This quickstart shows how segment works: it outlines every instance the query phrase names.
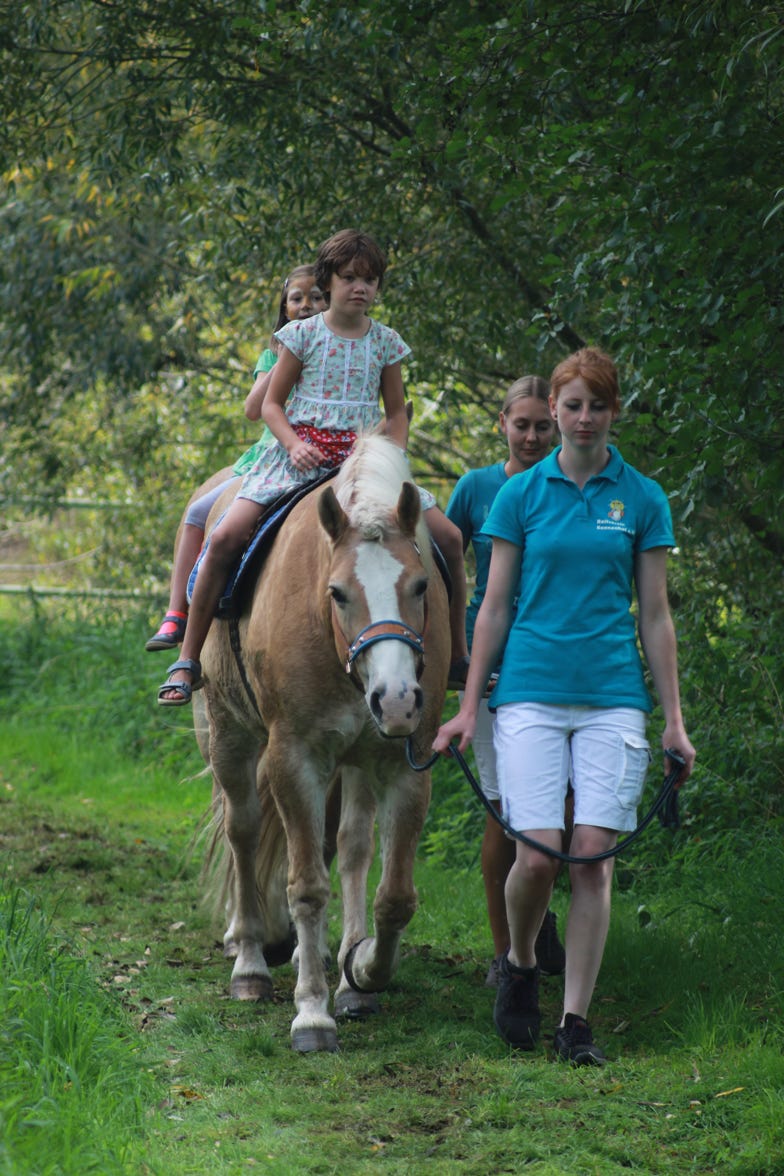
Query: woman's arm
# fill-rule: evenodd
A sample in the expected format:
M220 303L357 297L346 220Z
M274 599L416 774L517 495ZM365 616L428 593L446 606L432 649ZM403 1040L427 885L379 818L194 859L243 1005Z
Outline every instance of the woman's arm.
M477 711L493 669L497 663L507 638L512 619L513 602L520 574L521 548L505 539L493 538L492 552L487 589L475 623L470 664L463 700L458 714L439 729L433 744L434 750L444 753L453 738L458 738L458 749L463 752L474 735Z
M385 433L392 441L405 451L407 447L408 437L408 418L406 410L404 389L400 361L383 367L381 377L380 392L386 420Z
M668 603L666 569L668 550L662 546L638 553L635 562L635 580L638 598L640 639L653 680L658 698L664 712L665 726L662 736L662 746L666 749L671 747L680 752L687 764L678 782L683 782L691 773L696 753L686 734L681 711L678 676L676 635Z

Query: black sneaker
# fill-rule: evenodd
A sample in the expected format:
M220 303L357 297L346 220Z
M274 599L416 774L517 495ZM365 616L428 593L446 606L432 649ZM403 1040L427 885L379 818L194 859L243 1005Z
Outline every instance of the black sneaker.
M564 1017L565 1022L563 1026L556 1029L554 1036L554 1048L559 1058L575 1066L586 1065L605 1065L606 1058L602 1050L594 1043L589 1025L583 1018L568 1012Z
M565 950L558 937L556 925L557 917L555 913L548 909L545 915L535 943L535 955L541 973L548 976L561 975L565 969Z
M498 971L498 983L493 1015L494 1023L499 1034L508 1045L521 1050L532 1050L538 1038L541 1021L538 999L538 989L539 971L537 967L518 969L509 963L507 952L501 959Z
M503 958L503 954L494 958L490 963L485 980L485 986L493 988L498 988L500 966Z

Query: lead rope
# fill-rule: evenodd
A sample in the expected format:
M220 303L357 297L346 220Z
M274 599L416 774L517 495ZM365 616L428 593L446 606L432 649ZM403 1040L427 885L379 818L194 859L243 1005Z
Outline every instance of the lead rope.
M585 857L573 856L545 845L512 828L486 797L482 789L456 745L451 743L448 751L457 761L470 785L485 808L492 817L510 837L559 861L572 864L591 864L600 862L616 856L637 839L658 813L664 827L674 829L680 827L675 786L685 764L683 757L675 749L667 749L666 754L673 763L673 767L665 777L660 791L648 813L633 831L610 849L596 855ZM416 772L425 771L435 763L440 753L435 753L423 764L415 762L411 735L406 740L406 758L409 765Z

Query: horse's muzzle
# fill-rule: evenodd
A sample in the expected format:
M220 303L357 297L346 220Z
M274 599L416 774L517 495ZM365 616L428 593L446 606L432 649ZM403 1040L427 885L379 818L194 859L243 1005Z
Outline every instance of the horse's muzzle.
M419 684L415 683L408 689L400 689L392 691L384 687L378 686L369 692L368 701L369 708L382 734L391 738L408 736L415 731L421 718L424 700L424 693Z

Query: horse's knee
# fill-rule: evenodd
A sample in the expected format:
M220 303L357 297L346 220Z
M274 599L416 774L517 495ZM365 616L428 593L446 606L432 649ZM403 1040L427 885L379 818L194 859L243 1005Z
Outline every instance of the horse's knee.
M412 919L418 904L418 898L415 890L391 896L377 893L374 905L374 915L376 926L398 931L403 930Z
M291 915L295 922L319 916L326 906L330 896L330 888L328 878L322 880L314 880L295 879L287 888L288 903Z

